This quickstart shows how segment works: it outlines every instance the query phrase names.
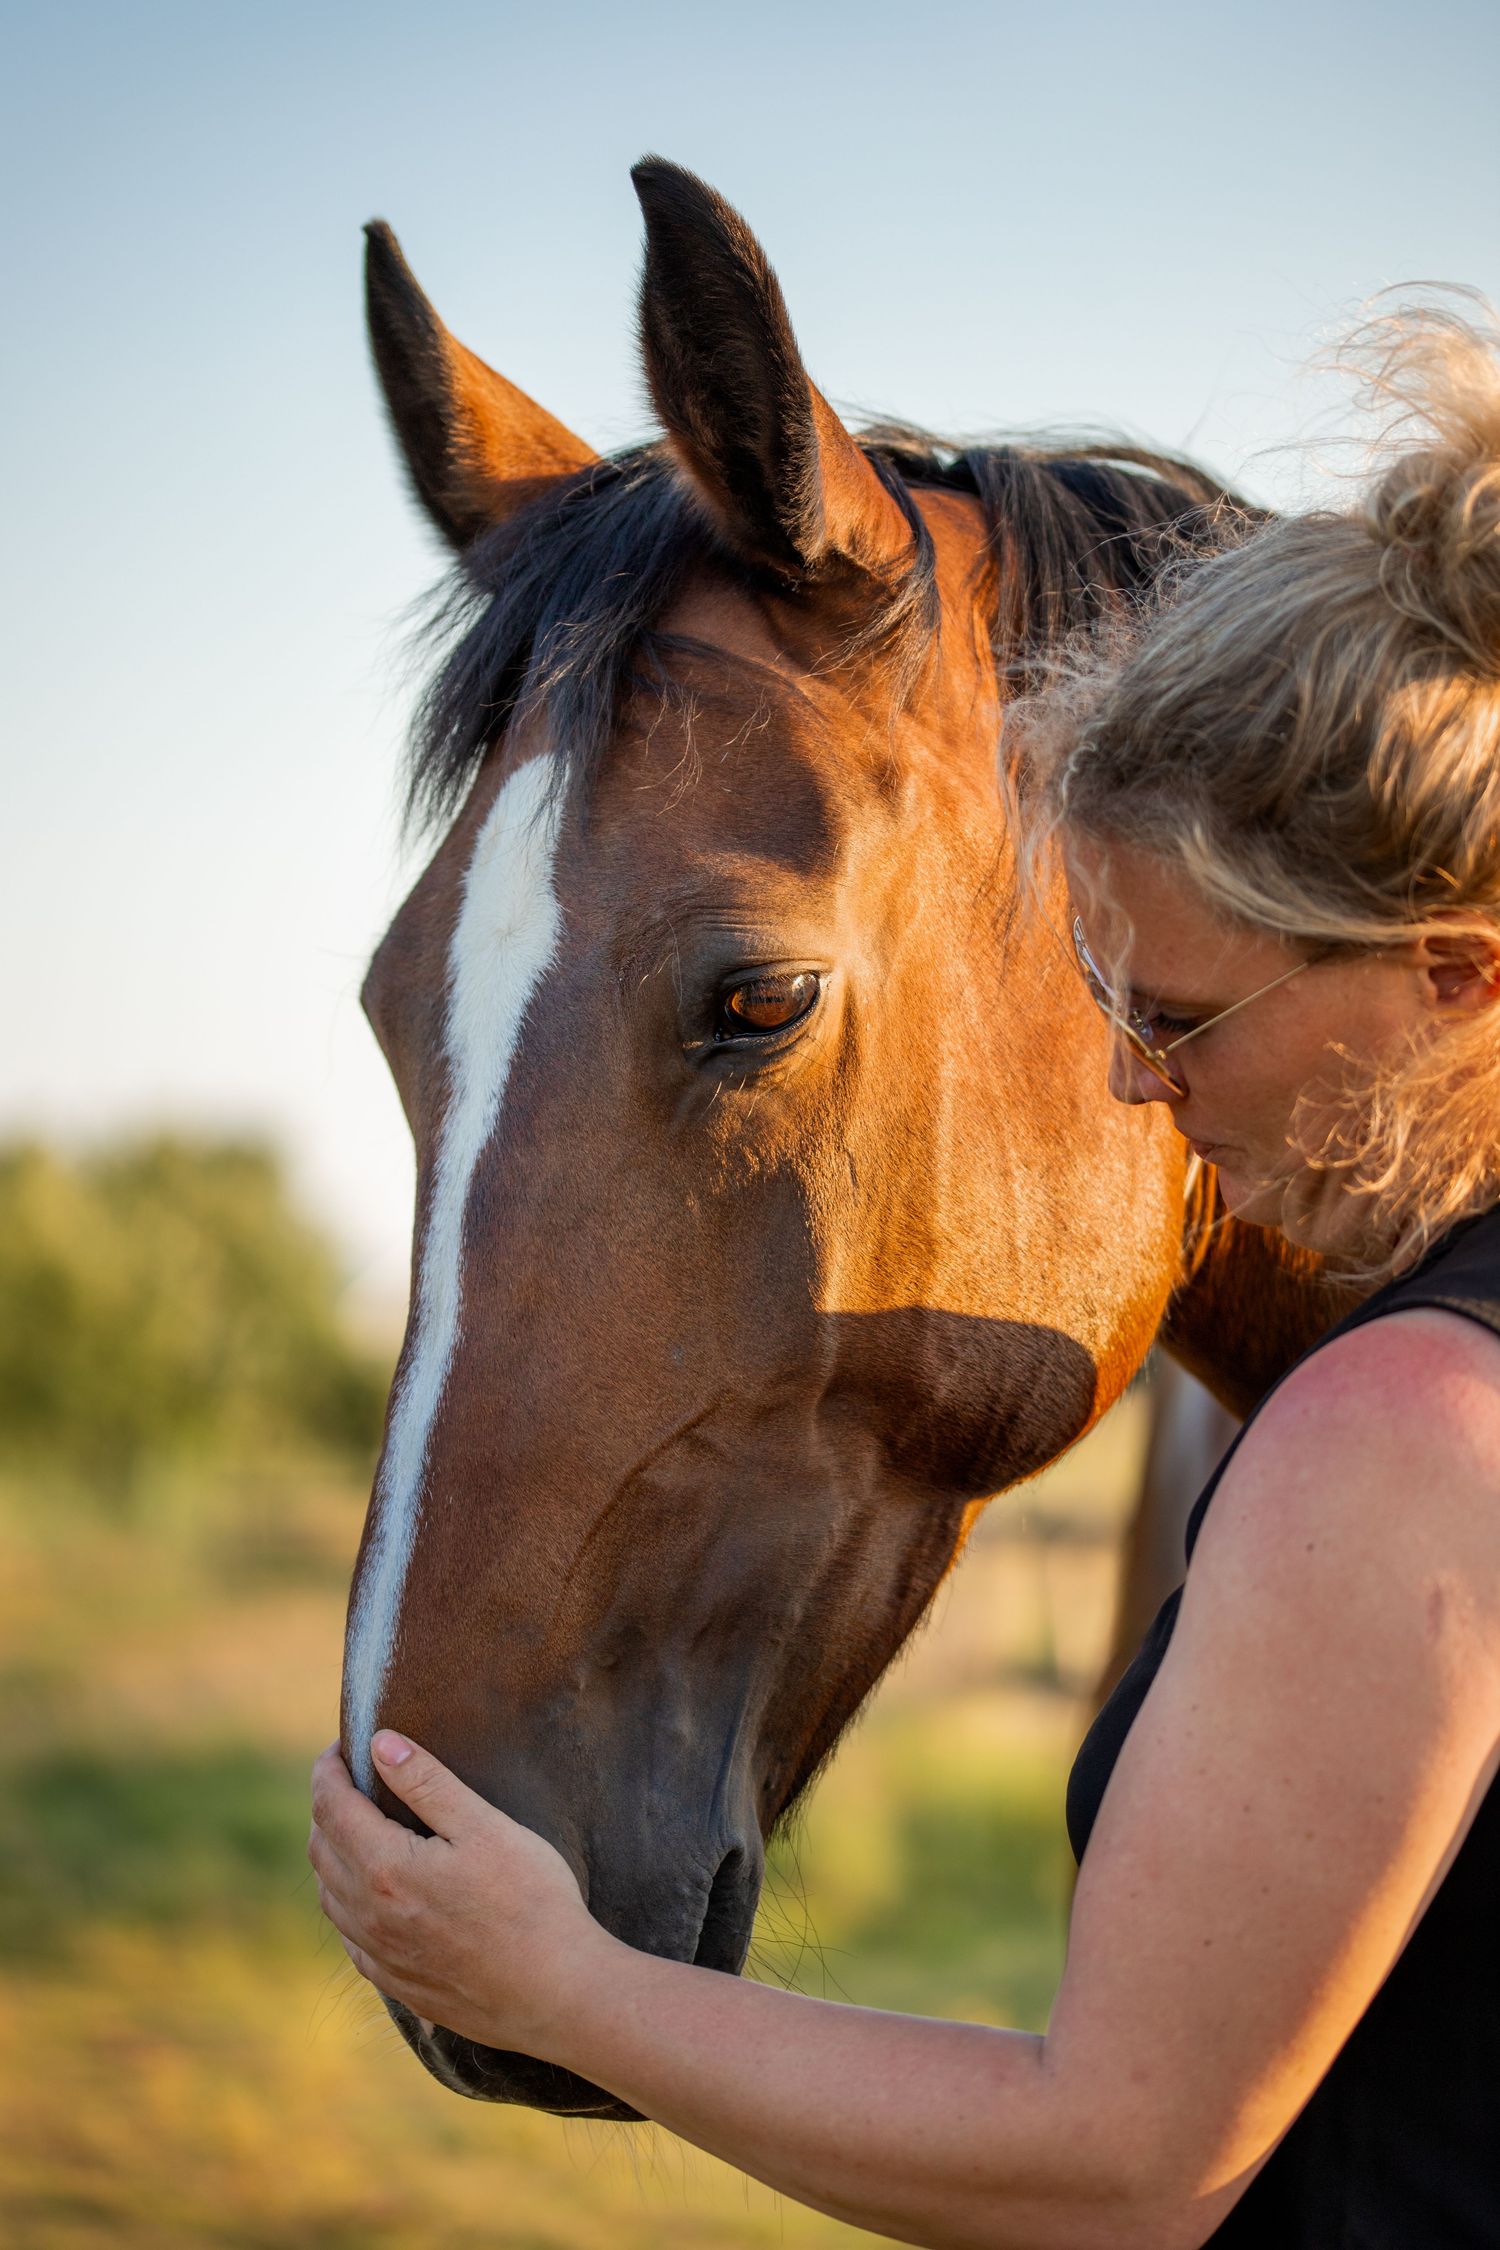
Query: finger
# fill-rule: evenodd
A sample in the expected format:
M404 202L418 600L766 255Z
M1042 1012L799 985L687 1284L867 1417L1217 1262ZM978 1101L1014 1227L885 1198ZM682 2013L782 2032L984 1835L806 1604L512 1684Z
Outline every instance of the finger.
M315 1814L310 1823L307 1844L307 1858L320 1874L326 1869L337 1870L345 1880L348 1887L367 1882L373 1856L367 1839L362 1837L357 1850L349 1849L347 1836L343 1850L328 1829L321 1825ZM387 1833L384 1840L388 1846L397 1841ZM381 1815L384 1827L388 1830L397 1824L385 1823Z
M319 1883L319 1903L321 1912L343 1940L360 1945L368 1958L374 1959L372 1948L375 1942L366 1920L349 1901L327 1885Z
M356 1942L344 1939L342 1943L345 1952L358 1973L370 1984L381 1999L398 2003L409 2015L427 2023L439 2022L443 1998L422 1985L392 1972L365 1952Z
M395 2000L428 2021L436 2021L443 2000L440 1995L372 1950L363 1933L356 1927L345 1928L335 1921L333 1925L344 1951L357 1970L383 1998Z
M374 1961L355 1940L340 1932L340 1940L346 1953L358 1972L380 1992L386 1988L382 1981L382 1973Z
M319 1909L351 1956L357 1951L364 1965L362 1971L385 1993L401 1998L410 1982L410 1971L400 1939L383 1930L359 1901L351 1901L326 1884L319 1883Z
M369 1885L359 1869L346 1863L315 1824L310 1833L306 1856L319 1882L320 1895L329 1893L351 1903L362 1894L368 1893Z
M407 1804L435 1835L454 1843L494 1823L495 1809L428 1752L393 1730L381 1730L372 1738L371 1751L384 1784Z
M390 1832L398 1827L356 1788L336 1744L322 1753L312 1768L312 1806L314 1823L348 1862L364 1863L390 1842Z
M310 1825L306 1848L306 1857L316 1873L321 1877L326 1877L336 1871L346 1871L346 1864L330 1839L314 1819Z

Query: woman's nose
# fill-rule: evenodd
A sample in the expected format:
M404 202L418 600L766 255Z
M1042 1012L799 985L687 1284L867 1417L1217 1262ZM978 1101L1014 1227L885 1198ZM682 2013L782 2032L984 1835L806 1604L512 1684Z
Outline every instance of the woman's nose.
M1117 1037L1112 1043L1108 1079L1109 1092L1116 1100L1129 1105L1137 1105L1157 1100L1170 1106L1177 1098L1170 1088L1135 1055L1125 1040Z

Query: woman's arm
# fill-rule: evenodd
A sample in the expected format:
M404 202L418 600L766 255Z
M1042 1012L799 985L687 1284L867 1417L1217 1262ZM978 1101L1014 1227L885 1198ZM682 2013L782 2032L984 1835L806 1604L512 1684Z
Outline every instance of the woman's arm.
M422 1841L378 1815L333 1763L319 1766L313 1851L326 1907L364 1973L419 2013L485 2042L541 2055L609 2087L648 2115L797 2198L875 2231L931 2246L1189 2250L1209 2235L1306 2100L1373 1996L1453 1855L1495 1768L1500 1722L1500 1345L1454 1316L1419 1312L1372 1324L1329 1346L1284 1386L1224 1477L1201 1538L1169 1656L1122 1752L1081 1871L1063 1982L1045 2039L835 2006L631 1952L590 1922L561 1860L418 1752L385 1778L439 1833Z

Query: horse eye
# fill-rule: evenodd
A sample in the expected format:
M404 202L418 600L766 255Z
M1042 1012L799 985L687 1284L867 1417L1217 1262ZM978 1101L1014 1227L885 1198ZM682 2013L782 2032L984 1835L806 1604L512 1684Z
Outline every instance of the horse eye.
M766 1034L787 1028L809 1012L819 996L819 977L811 972L760 977L720 995L714 1036L721 1041Z

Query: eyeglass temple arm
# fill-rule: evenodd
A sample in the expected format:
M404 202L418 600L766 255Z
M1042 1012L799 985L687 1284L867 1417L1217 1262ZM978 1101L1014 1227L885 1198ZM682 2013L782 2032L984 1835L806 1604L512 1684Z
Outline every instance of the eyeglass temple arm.
M1177 1037L1159 1050L1163 1054L1169 1054L1201 1033L1223 1021L1265 994L1279 987L1312 965L1312 957L1306 957L1286 972Z

